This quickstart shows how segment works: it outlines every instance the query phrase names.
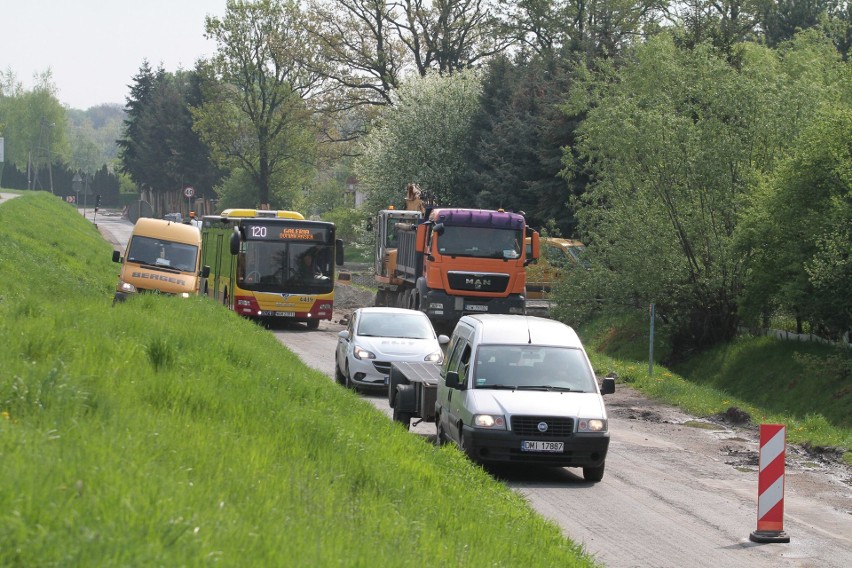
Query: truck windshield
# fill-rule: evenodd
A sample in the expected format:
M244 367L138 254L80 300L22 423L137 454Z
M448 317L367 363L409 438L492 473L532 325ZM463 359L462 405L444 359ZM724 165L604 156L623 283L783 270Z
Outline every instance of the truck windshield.
M127 254L127 260L131 262L172 269L184 272L195 272L198 250L197 246L141 236L134 236L130 242Z
M485 388L550 389L566 390L574 392L595 392L595 380L584 354L578 349L559 347L527 345L481 345L476 352L474 374L474 388Z
M437 235L437 250L441 255L473 257L478 258L518 259L522 252L521 246L524 241L523 234L520 230L478 227L445 226L442 234Z

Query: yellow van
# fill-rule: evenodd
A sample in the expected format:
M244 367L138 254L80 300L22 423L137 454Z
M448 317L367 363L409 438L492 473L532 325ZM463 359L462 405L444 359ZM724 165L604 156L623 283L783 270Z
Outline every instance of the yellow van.
M113 261L122 264L114 299L115 302L122 301L132 294L146 292L152 292L179 295L186 297L199 293L201 281L209 276L209 266L201 266L201 238L199 229L195 226L166 220L147 218L141 218L136 222L123 258L118 250L113 252Z

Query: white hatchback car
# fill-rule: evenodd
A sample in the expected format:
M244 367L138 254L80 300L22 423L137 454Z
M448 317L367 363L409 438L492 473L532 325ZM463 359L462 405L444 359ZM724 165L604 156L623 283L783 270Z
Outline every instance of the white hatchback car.
M386 387L392 362L431 362L437 365L443 362L443 345L450 341L446 335L437 335L428 317L420 311L390 307L366 307L355 310L352 314L347 329L340 331L335 356L335 377L337 382L350 388L367 387Z

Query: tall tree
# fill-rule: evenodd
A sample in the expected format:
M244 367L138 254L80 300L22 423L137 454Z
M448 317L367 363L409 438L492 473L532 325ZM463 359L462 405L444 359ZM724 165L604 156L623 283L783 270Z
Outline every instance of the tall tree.
M478 107L480 80L476 70L468 70L444 77L435 73L422 77L412 77L397 90L395 104L385 109L380 120L362 142L363 153L356 162L355 169L362 184L366 189L373 209L402 204L406 184L416 183L436 197L441 204L464 203L464 198L460 193L460 182L467 166L463 158L465 148L470 145L471 122Z
M740 312L754 324L776 310L783 314L795 317L801 333L804 322L810 322L812 330L836 337L852 329L852 67L840 64L833 47L823 38L789 53L790 67L798 67L801 83L818 87L812 90L822 103L812 120L808 121L792 145L790 152L750 201L740 232L740 250L750 252L749 279ZM799 35L796 44L806 44L808 37Z
M206 33L217 42L217 54L200 68L204 74L203 103L193 110L196 130L210 147L217 163L230 170L241 170L249 176L256 192L256 205L272 205L289 206L286 191L293 191L308 179L314 164L316 140L312 111L307 102L321 87L321 77L303 63L305 51L311 49L298 3L294 1L262 0L255 2L229 0L223 19L207 16ZM288 187L272 187L274 180Z
M56 97L56 88L53 83L51 71L47 70L35 77L35 84L31 91L24 90L10 71L2 79L3 88L0 92L0 122L5 140L5 161L25 171L29 162L37 170L44 169L46 174L50 163L57 164L68 159L70 148L67 141L66 128L67 124L66 111ZM40 189L49 189L48 180L39 180Z
M484 77L481 105L472 125L472 143L465 153L469 163L466 179L460 186L469 194L467 203L483 207L502 207L515 211L525 211L529 224L540 228L553 219L563 235L573 235L576 222L565 189L565 181L559 175L562 168L562 148L572 145L578 120L561 112L560 105L569 87L572 67L569 62L547 54L537 55L512 62L505 58L497 58L491 62ZM579 192L588 180L579 177L572 180L572 194Z
M155 74L145 62L141 68L128 100L124 134L120 141L122 170L129 174L138 187L146 187L156 191L174 191L190 185L198 190L197 195L213 196L213 187L222 175L211 162L208 149L194 132L190 104L197 104L200 99L197 74L193 71L179 71L167 74L161 67Z
M680 345L705 345L732 337L738 322L738 305L744 286L748 255L737 247L737 230L745 203L759 181L771 171L813 109L820 92L820 83L797 80L797 67L811 56L781 66L777 54L752 44L740 45L739 68L729 64L724 53L701 44L693 49L678 49L670 38L662 34L637 50L637 60L614 76L596 84L598 97L582 126L580 150L597 181L583 197L579 217L588 237L594 267L588 275L597 285L578 284L569 291L581 298L597 293L609 301L654 303L678 325ZM808 84L814 95L809 99L803 92Z

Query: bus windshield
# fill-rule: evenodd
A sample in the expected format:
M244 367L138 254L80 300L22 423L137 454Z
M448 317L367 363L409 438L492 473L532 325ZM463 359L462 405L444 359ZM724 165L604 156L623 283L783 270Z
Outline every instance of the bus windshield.
M241 289L265 292L309 293L326 293L333 290L333 245L299 241L258 241L248 240L243 243L244 251L238 259L237 272L237 280Z

